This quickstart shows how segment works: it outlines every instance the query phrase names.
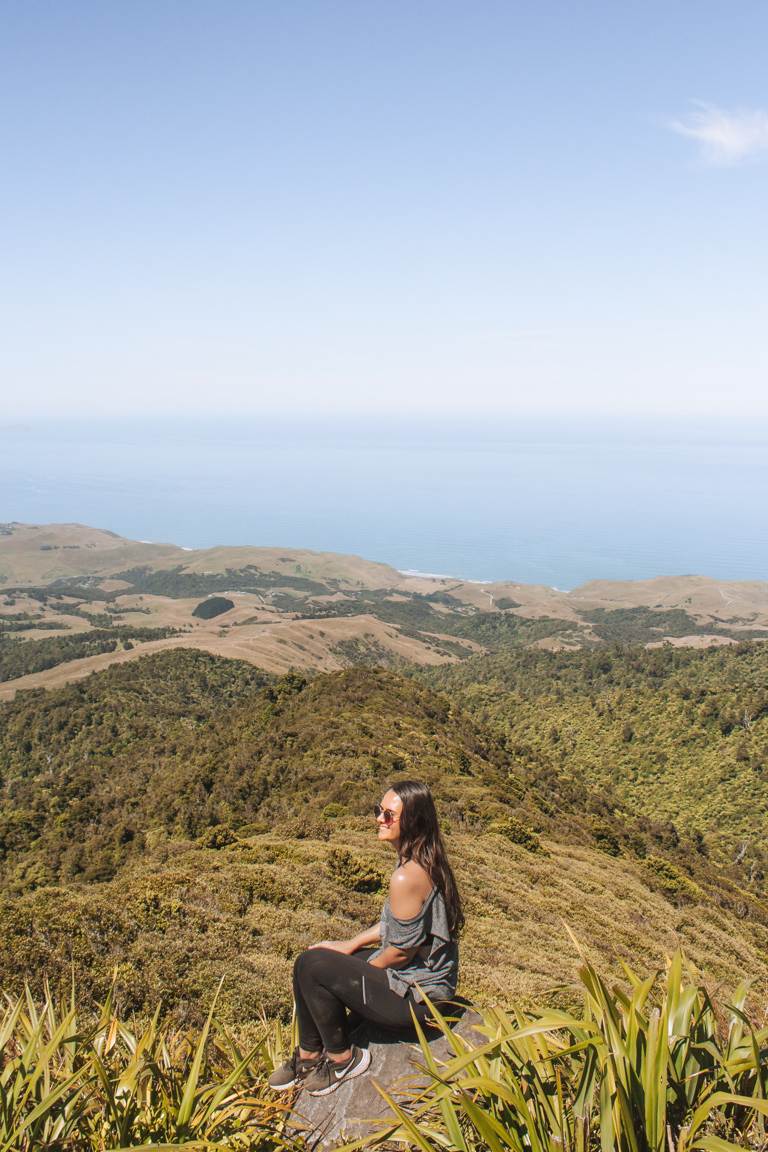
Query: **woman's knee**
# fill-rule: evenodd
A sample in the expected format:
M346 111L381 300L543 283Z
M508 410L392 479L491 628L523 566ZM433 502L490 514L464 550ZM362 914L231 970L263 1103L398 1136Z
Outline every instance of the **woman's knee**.
M298 978L305 970L310 960L311 954L311 950L306 950L298 955L295 959L293 969L294 975Z
M328 958L333 956L332 950L323 948L310 948L299 954L294 963L294 974L298 980L313 971L316 971L324 966L328 962Z

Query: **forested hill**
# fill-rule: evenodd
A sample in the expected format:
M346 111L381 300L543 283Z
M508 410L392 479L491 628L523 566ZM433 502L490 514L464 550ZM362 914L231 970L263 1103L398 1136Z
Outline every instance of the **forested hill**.
M748 878L761 883L768 858L768 647L757 642L719 650L615 648L589 653L533 653L507 651L419 675L455 698L497 736L506 738L514 757L532 771L553 770L588 788L611 788L634 811L660 821L670 821L693 837L705 837L719 861L738 859Z
M114 667L56 691L25 693L0 708L0 868L6 896L0 904L0 960L11 982L47 969L63 975L73 962L86 987L102 992L119 964L122 996L141 1010L158 998L192 1012L223 972L225 1010L252 1018L262 1009L287 1008L290 957L313 940L348 934L377 917L392 859L377 842L370 810L391 778L418 774L433 784L467 902L468 928L463 955L466 992L484 998L533 997L571 979L575 955L563 925L566 920L605 967L618 955L642 964L654 963L678 941L719 979L747 974L768 989L768 915L762 873L715 859L716 838L682 822L636 814L607 783L591 782L554 758L535 755L524 708L517 733L513 711L486 724L466 683L447 694L395 673L361 668L328 675L270 677L246 664L181 649ZM521 671L533 691L536 663Z

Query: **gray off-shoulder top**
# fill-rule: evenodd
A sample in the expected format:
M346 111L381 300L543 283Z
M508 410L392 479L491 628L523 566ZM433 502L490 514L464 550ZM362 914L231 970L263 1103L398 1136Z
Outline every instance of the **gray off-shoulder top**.
M389 945L403 949L420 948L410 962L402 967L386 969L390 988L403 997L411 990L414 1001L423 1000L419 987L434 1001L450 999L455 993L458 980L458 942L451 938L447 912L443 897L437 888L433 888L416 916L406 919L398 919L392 914L389 898L385 902L381 917L381 946L369 958L369 962Z

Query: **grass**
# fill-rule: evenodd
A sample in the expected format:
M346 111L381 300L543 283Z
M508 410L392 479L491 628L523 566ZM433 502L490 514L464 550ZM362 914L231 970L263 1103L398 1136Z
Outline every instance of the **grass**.
M745 1014L746 986L740 986L727 1001L717 1002L677 950L664 971L643 978L625 965L623 983L610 986L586 959L580 971L582 1010L572 1014L545 1008L534 1011L491 1009L484 1014L479 1030L487 1040L477 1044L452 1033L448 1020L435 1010L434 1015L453 1052L446 1062L435 1061L423 1032L418 1030L422 1064L429 1083L406 1105L382 1089L395 1118L374 1135L349 1147L400 1144L426 1152L582 1152L599 1148L604 1152L724 1152L731 1148L764 1148L768 1077L768 1028L757 1028Z
M179 1030L161 1019L159 1010L141 1027L119 1016L110 994L90 1022L80 1020L74 989L67 1001L54 997L46 985L42 1003L36 1002L28 987L20 997L5 996L5 1009L0 1018L0 1152L95 1152L106 1149L185 1146L277 1152L297 1147L297 1137L286 1135L286 1106L270 1098L265 1079L279 1054L279 1032L265 1025L257 1042L244 1051L226 1029L214 1021L216 995L204 1025L194 1032Z

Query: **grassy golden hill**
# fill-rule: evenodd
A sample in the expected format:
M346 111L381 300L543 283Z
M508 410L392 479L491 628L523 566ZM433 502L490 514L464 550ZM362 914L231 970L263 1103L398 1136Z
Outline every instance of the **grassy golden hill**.
M129 540L109 531L75 524L32 525L13 523L0 526L0 586L49 584L58 579L99 576L107 577L121 570L146 567L154 571L165 571L179 567L188 574L224 574L229 570L240 571L252 565L260 570L319 579L330 579L353 586L382 587L397 583L400 575L391 567L350 556L304 550L255 547L223 547L195 550L168 544Z
M196 551L126 540L112 533L76 525L38 525L0 524L0 699L10 699L18 690L58 686L110 665L131 661L143 654L185 646L246 661L277 674L295 667L331 671L360 664L392 667L454 663L480 653L523 647L562 650L597 647L612 642L693 646L729 645L745 638L768 638L768 584L718 582L696 577L678 577L631 583L594 582L568 593L540 586L501 583L485 585L458 580L406 576L385 565L350 556L270 548L218 548ZM200 603L211 597L228 598L231 607L216 617L200 618Z
M260 1010L287 1011L290 964L297 950L318 939L345 935L376 919L393 859L375 839L370 809L392 777L417 774L433 783L467 905L468 925L463 950L463 991L484 1001L532 1000L573 979L576 955L563 925L568 922L602 970L620 956L643 968L658 962L680 942L714 982L750 975L759 991L768 991L768 906L736 870L713 864L700 840L666 822L637 817L608 786L593 790L564 772L520 758L508 736L492 733L446 695L392 672L359 668L331 674L268 677L250 665L180 649L116 667L55 691L23 693L0 708L0 867L5 895L0 903L0 958L9 988L44 970L66 979L73 963L83 988L102 995L117 963L123 1002L143 1012L160 999L178 1013L196 1015L223 973L223 1012L232 1021L255 1019Z

